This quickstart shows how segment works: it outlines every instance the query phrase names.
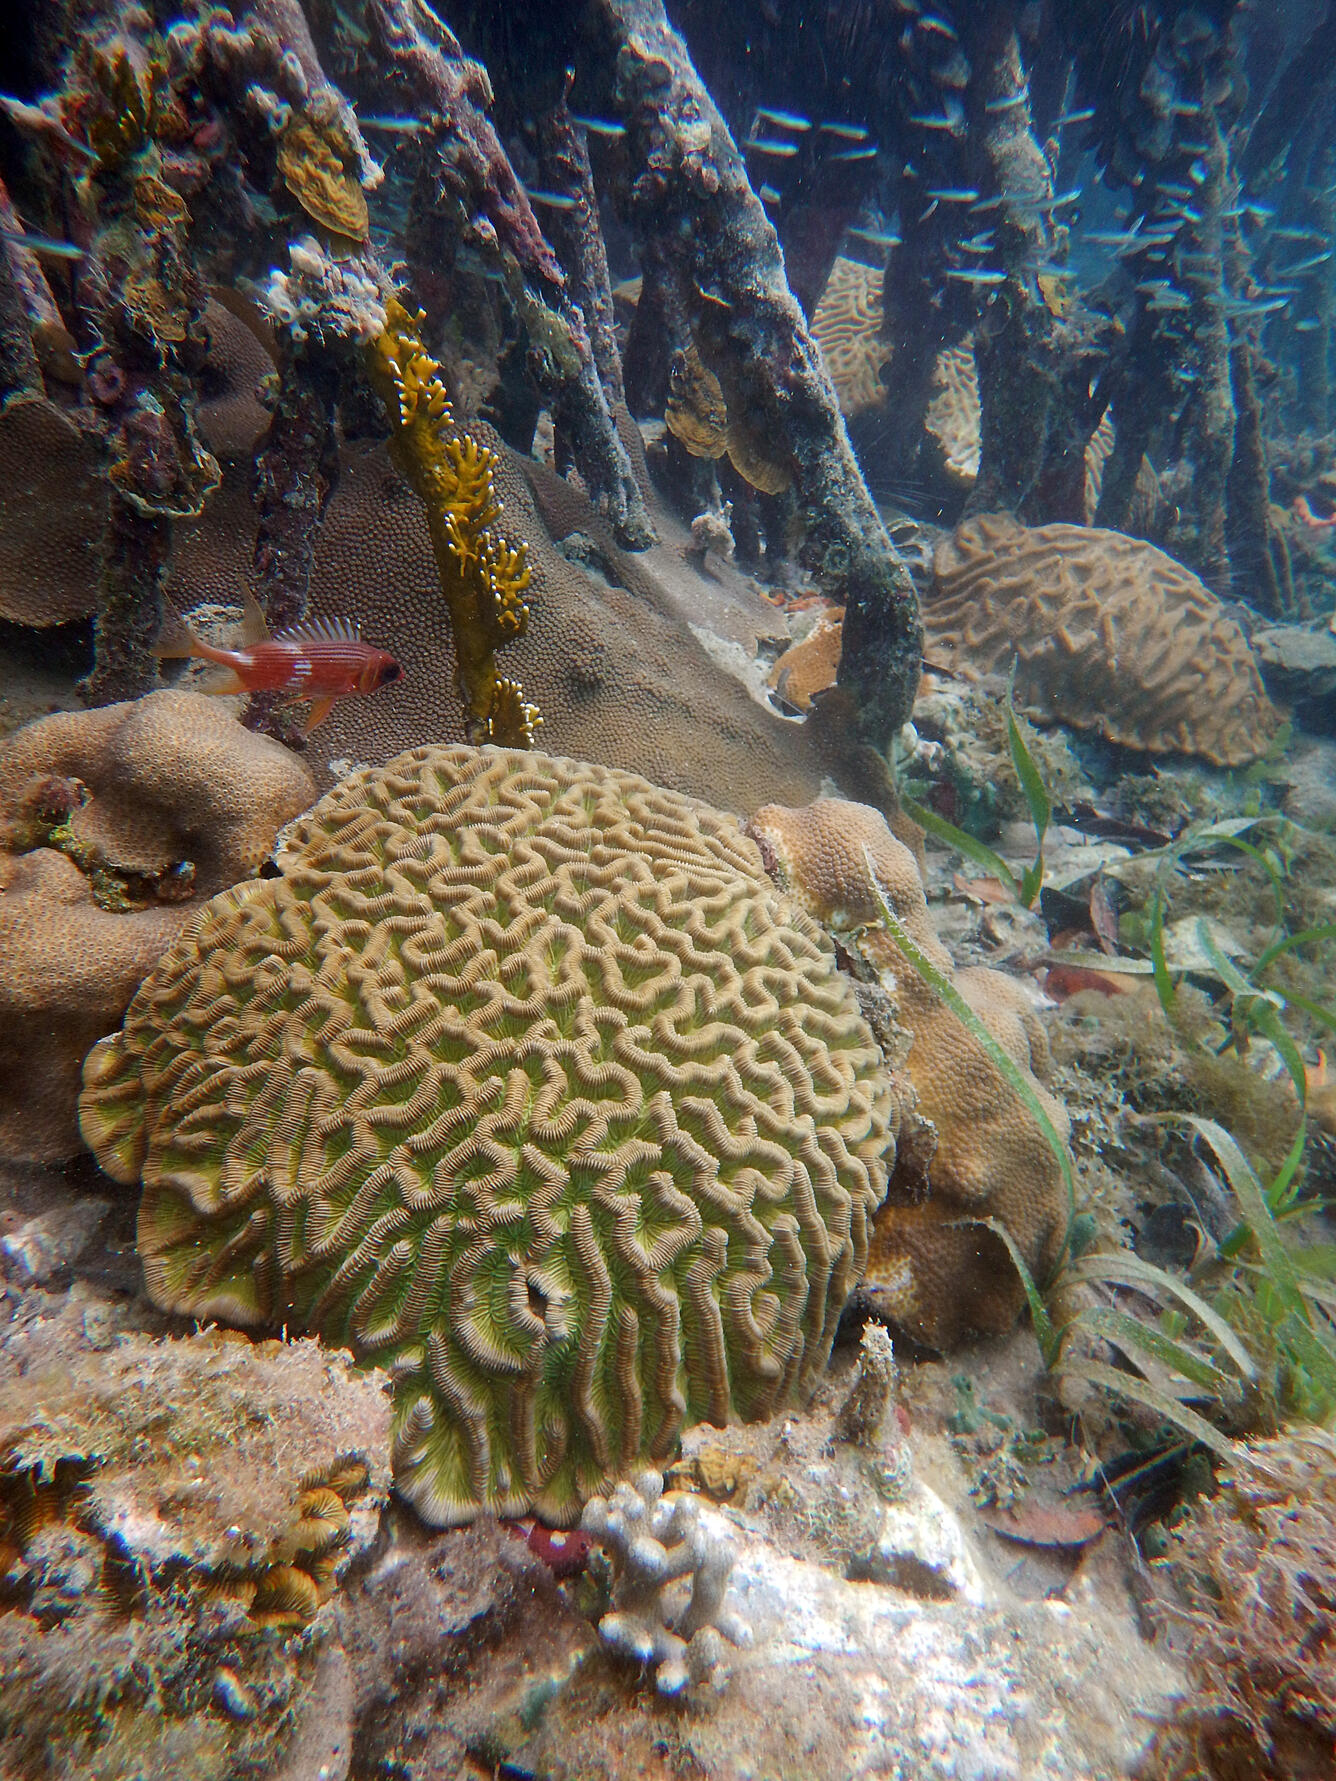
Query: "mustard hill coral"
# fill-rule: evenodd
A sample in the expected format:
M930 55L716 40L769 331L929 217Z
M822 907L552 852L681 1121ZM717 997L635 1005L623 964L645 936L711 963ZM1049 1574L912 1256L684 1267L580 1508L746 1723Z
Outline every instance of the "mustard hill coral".
M522 597L529 580L524 543L513 547L495 527L501 511L493 486L496 455L466 434L457 433L438 364L424 349L413 317L395 298L386 303L386 329L370 346L368 358L372 381L384 403L391 422L390 450L395 463L424 504L441 583L450 614L461 688L466 704L466 731L471 741L528 746L538 717L517 683L497 675L495 651L525 631L529 610Z
M252 735L211 698L164 690L135 702L39 719L0 743L0 951L7 964L0 982L0 1153L42 1160L63 1160L79 1149L75 1110L82 1060L91 1046L119 1022L132 995L196 906L182 900L232 884L258 869L272 851L278 828L314 800L315 785L300 759L269 739Z
M4 515L0 530L0 617L26 625L46 627L86 616L95 607L98 570L98 539L105 523L106 495L98 480L96 447L55 404L38 394L13 395L0 409L0 486L4 491Z
M918 1116L931 1122L937 1143L927 1163L927 1198L916 1180L906 1187L893 1176L887 1202L877 1214L865 1279L870 1299L897 1325L932 1347L949 1348L976 1334L1002 1334L1014 1324L1026 1301L1002 1240L975 1221L993 1217L1004 1224L1032 1272L1041 1279L1056 1260L1068 1219L1066 1190L1060 1166L1040 1126L984 1048L910 963L885 928L869 865L910 937L938 968L951 976L953 963L932 928L915 860L871 807L835 800L820 800L802 810L762 807L751 823L783 882L873 970L891 997L896 1022L913 1036L903 1068L913 1088ZM1048 1072L1048 1048L1044 1031L1019 985L999 972L976 967L953 974L956 988L996 1041L1031 1078L1031 1087L1060 1135L1068 1131L1066 1109L1036 1081Z
M138 1236L148 1289L160 1305L204 1318L317 1331L392 1370L397 1484L432 1523L460 1523L484 1509L566 1523L615 1478L668 1457L687 1423L763 1418L814 1390L864 1256L894 1131L890 1080L828 938L769 883L758 852L729 818L629 775L541 755L465 748L417 750L345 782L297 825L280 876L214 899L140 991L122 1031L100 1045L86 1063L81 1128L102 1165L120 1181L144 1180Z

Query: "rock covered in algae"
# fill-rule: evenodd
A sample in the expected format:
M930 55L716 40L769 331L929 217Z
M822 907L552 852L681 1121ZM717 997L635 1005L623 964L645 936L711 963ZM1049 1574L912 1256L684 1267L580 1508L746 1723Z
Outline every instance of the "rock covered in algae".
M308 1340L251 1342L233 1332L205 1331L166 1341L131 1330L93 1348L76 1306L12 1330L0 1360L0 1544L15 1548L7 1577L14 1583L41 1563L40 1527L68 1521L85 1540L156 1577L180 1574L280 1623L309 1621L351 1547L368 1543L387 1494L390 1416L381 1381L354 1370L346 1356Z
M139 992L122 1031L99 1045L86 1064L81 1128L105 1169L122 1181L144 1178L138 1237L150 1293L165 1308L226 1321L314 1330L392 1369L398 1486L431 1522L463 1522L483 1508L568 1523L609 1481L670 1454L686 1423L762 1418L811 1394L866 1254L872 1215L884 1192L895 1117L890 1080L828 938L767 879L759 852L730 818L624 773L522 751L422 748L344 782L296 826L279 877L214 898Z

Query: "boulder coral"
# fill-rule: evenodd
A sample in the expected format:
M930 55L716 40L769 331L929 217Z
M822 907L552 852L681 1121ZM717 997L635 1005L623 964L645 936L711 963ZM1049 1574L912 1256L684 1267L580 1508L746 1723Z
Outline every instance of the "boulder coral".
M0 526L0 618L26 626L46 627L82 618L94 610L99 562L98 543L106 513L106 494L98 479L95 445L55 403L31 393L12 397L0 409L0 487L3 491L3 522Z
M97 907L89 879L70 858L50 848L41 848L17 857L0 853L0 951L6 965L0 991L0 1154L10 1159L59 1162L79 1150L76 1108L83 1059L93 1044L120 1019L140 983L180 930L188 912L184 905L163 904L120 914Z
M81 1129L105 1170L123 1182L144 1180L138 1238L149 1292L164 1309L241 1324L314 1331L389 1369L394 1383L394 1464L399 1488L433 1524L462 1523L484 1509L567 1524L610 1482L670 1456L685 1424L759 1419L809 1396L821 1376L841 1311L861 1274L897 1128L890 1078L828 936L768 879L760 853L732 819L624 773L529 752L424 747L346 780L293 829L277 878L239 887L203 909L137 995L121 1031L98 1046L85 1066Z
M173 688L89 711L57 713L27 725L0 745L0 817L11 829L34 782L55 778L77 781L84 790L67 821L70 854L114 874L156 878L188 862L190 889L207 895L249 876L271 855L277 830L314 801L315 785L301 758L271 739L248 731L214 698Z
M137 988L205 895L250 875L270 856L279 827L313 801L314 785L300 760L276 743L248 732L217 703L196 694L164 690L136 702L42 718L0 744L0 947L7 964L0 990L0 1154L56 1162L78 1150L76 1106L82 1060L96 1041L117 1025Z
M1064 1107L1040 1085L1050 1060L1045 1032L1019 984L986 967L957 971L933 930L915 859L870 806L823 799L803 809L761 808L750 825L781 881L871 969L892 999L896 1023L912 1036L904 1067L921 1117L935 1128L936 1144L927 1166L927 1197L893 1179L887 1201L877 1216L865 1274L869 1300L897 1326L933 1348L948 1349L976 1335L1000 1335L1012 1327L1026 1302L1020 1280L1000 1237L975 1221L992 1217L1004 1224L1032 1272L1040 1278L1057 1261L1069 1211L1062 1170L1039 1125L978 1040L914 968L885 928L872 874L915 945L946 974L992 1036L1031 1078L1034 1091L1061 1136L1070 1128Z

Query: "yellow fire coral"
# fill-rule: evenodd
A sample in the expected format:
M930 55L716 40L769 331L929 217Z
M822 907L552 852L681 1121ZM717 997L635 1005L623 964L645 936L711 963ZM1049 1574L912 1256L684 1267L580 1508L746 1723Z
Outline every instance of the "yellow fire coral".
M415 318L394 298L386 305L386 329L369 347L370 377L391 418L391 458L427 509L429 531L452 626L460 682L466 706L466 731L470 742L529 747L539 718L535 707L525 702L519 684L497 675L495 651L524 633L530 612L522 596L530 580L524 543L512 546L495 527L502 507L493 487L497 455L466 434L457 432L439 366L422 345Z

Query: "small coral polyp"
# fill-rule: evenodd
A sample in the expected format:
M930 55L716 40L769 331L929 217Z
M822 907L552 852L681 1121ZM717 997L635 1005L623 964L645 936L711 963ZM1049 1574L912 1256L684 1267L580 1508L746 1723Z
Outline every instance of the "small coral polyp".
M731 818L625 773L525 752L421 748L344 782L296 826L279 876L215 897L140 991L120 1032L99 1045L86 1064L81 1128L105 1169L122 1181L144 1180L138 1237L149 1291L163 1308L239 1324L313 1330L392 1371L397 1485L434 1524L462 1523L483 1509L566 1524L614 1480L671 1455L686 1424L760 1419L809 1397L823 1372L840 1313L862 1270L894 1147L892 1083L827 936L767 879L760 854Z

